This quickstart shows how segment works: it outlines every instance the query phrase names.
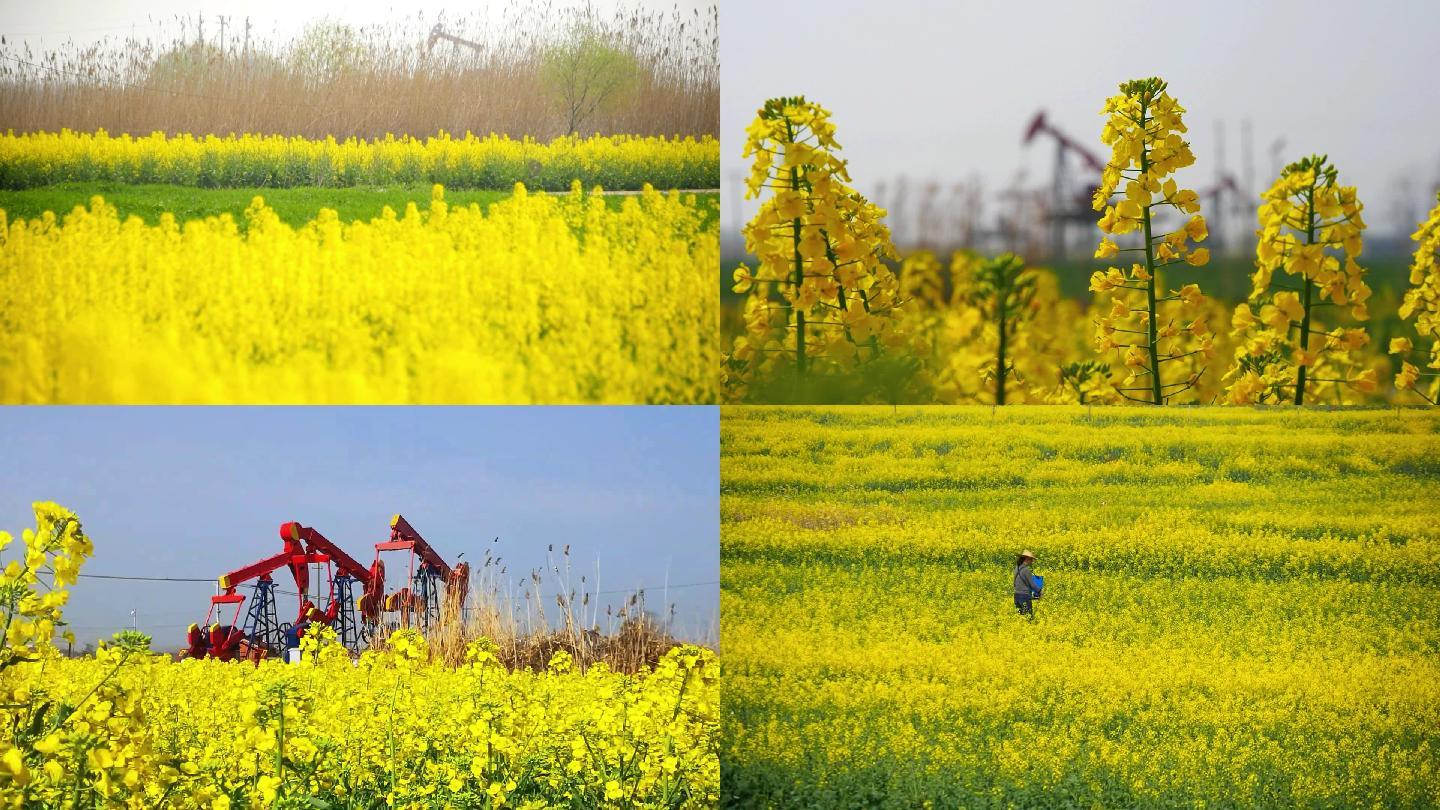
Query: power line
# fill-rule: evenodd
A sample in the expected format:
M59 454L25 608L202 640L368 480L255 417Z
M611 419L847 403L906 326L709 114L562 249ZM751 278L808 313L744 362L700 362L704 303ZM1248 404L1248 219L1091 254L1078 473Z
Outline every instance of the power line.
M103 625L70 625L66 624L63 629L75 631L87 631L117 629L131 629L131 625L127 624ZM188 627L190 623L180 624L154 624L146 622L141 623L146 629L167 629Z
M199 578L101 574L82 574L78 577L87 578L129 581L164 582L197 583L217 583L216 578ZM587 592L596 595L630 594L642 591L650 592L671 589L708 586L721 584L719 580L685 583L672 583L655 586ZM292 596L298 596L298 592L275 588L278 592Z
M216 582L216 578L192 578L170 577L140 576L99 574L82 574L78 577L86 578L133 581L181 582L202 582L211 583Z
M650 587L642 587L630 589L623 589L589 592L597 595L630 594L642 591L654 591L679 588L696 587L721 584L718 580L713 581L708 581L688 583L679 583Z

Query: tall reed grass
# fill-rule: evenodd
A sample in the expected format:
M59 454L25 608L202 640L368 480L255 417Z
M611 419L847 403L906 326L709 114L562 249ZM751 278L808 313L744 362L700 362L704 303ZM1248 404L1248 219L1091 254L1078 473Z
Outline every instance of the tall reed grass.
M596 38L626 55L634 71L611 103L601 106L579 123L580 134L717 135L719 122L718 9L661 12L623 7L607 17L590 8L560 8L527 0L512 0L485 18L428 19L422 14L382 25L355 26L331 21L316 22L294 37L245 32L244 21L229 17L222 37L216 17L175 19L150 38L122 37L36 50L26 41L0 44L0 122L15 132L74 130L148 135L153 132L205 134L248 133L373 138L391 133L424 136L442 131L492 133L547 139L569 133L570 114L546 72L556 50L584 37Z
M507 668L543 670L556 651L568 652L578 670L603 662L612 671L631 673L653 666L671 649L684 643L710 644L716 636L714 627L676 630L672 605L661 616L647 609L645 591L636 590L621 598L618 608L613 601L603 599L597 575L576 575L571 567L569 546L564 547L557 562L553 555L545 568L532 570L518 586L508 575L503 560L488 553L473 569L467 598L442 600L440 620L425 633L432 658L453 666L464 663L468 644L484 637L495 644L494 654Z

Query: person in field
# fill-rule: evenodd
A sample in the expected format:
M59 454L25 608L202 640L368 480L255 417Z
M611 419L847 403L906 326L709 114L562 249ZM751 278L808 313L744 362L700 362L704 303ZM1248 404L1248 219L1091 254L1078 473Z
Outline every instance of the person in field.
M1015 565L1014 578L1014 603L1020 614L1031 620L1034 620L1033 600L1040 597L1042 590L1041 583L1036 580L1031 567L1036 559L1032 551L1025 550L1018 557Z

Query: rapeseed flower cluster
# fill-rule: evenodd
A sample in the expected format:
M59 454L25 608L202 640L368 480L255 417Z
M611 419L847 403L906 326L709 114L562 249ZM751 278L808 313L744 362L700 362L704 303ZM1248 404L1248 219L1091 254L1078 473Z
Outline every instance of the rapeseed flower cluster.
M894 272L882 260L895 257L883 211L853 189L828 110L802 97L768 99L748 128L743 157L752 159L746 198L768 195L754 218L744 228L747 250L759 259L757 268L742 265L734 271L734 292L748 294L744 310L745 334L736 338L723 363L723 389L728 399L809 398L825 383L806 379L852 377L890 352L911 348L896 316L903 303Z
M0 708L7 725L40 705L75 705L95 683L108 679L71 720L23 748L0 742L0 762L19 765L0 767L0 802L28 807L58 807L75 795L119 806L268 807L308 798L352 806L435 807L711 807L718 801L718 665L712 651L678 646L653 669L630 677L597 665L586 671L515 671L476 663L455 670L412 656L413 646L363 654L357 663L342 653L291 666L271 659L256 665L142 655L116 668L115 659L52 660L45 669L30 663L4 675L8 708Z
M259 187L441 184L453 188L507 189L520 182L535 190L565 191L574 180L611 189L640 190L645 184L664 189L707 189L719 187L719 143L708 135L700 139L627 136L562 137L546 143L497 135L454 137L444 131L429 139L389 135L380 139L314 140L276 135L168 135L159 132L143 137L66 131L0 135L0 188L15 189L67 182L117 182L209 187Z
M1083 806L1154 808L1201 805L1426 807L1433 804L1440 736L1440 599L1440 539L1431 508L1440 416L1428 410L1333 412L1226 408L1157 413L1149 407L1011 409L882 407L728 408L722 414L722 596L728 670L721 742L727 800L738 806L829 804L876 807ZM1033 624L1018 617L1009 594L1016 553L1033 548L1047 585Z
M1291 401L1298 405L1327 394L1345 402L1348 389L1366 395L1378 388L1374 369L1361 370L1358 351L1370 342L1366 330L1333 322L1328 328L1316 317L1321 306L1339 312L1347 309L1354 322L1369 319L1367 301L1372 291L1364 280L1365 270L1356 261L1363 248L1363 207L1353 187L1338 185L1336 168L1323 156L1312 156L1287 166L1263 198L1257 214L1259 221L1256 268L1249 300L1236 306L1230 323L1237 343L1234 364L1226 375L1228 400L1237 404Z
M954 251L947 266L929 250L906 255L899 268L901 296L907 303L902 312L903 327L920 351L921 372L917 375L939 404L999 403L1001 356L1005 372L1005 403L1051 402L1060 392L1057 368L1088 354L1088 347L1073 327L1083 316L1080 304L1061 295L1054 272L1026 266L1014 258L999 257L989 260L970 250ZM1003 315L1004 341L1001 336Z
M66 779L67 774L81 774L87 789L54 794L56 807L63 797L78 805L81 796L106 802L139 785L140 774L127 766L150 753L143 735L144 716L134 692L113 678L139 644L149 642L143 635L129 631L117 635L118 647L102 645L93 660L93 676L61 700L48 689L55 669L64 665L53 640L64 624L62 609L85 561L95 550L75 514L54 502L33 503L36 526L23 532L20 559L11 560L0 574L0 608L5 628L0 640L0 721L9 731L0 741L0 803L15 808L47 806L28 793L34 785ZM8 532L0 531L0 550L14 542ZM58 633L66 641L75 641L69 629Z
M1412 239L1418 243L1409 275L1410 289L1406 292L1399 310L1400 318L1414 321L1415 330L1421 340L1429 340L1428 357L1419 361L1433 371L1423 372L1410 362L1409 355L1416 350L1414 343L1407 337L1392 338L1388 351L1401 357L1401 369L1395 379L1396 390L1410 390L1433 404L1440 403L1440 194L1437 194L1437 203L1424 222L1420 223ZM1421 376L1430 378L1429 384L1421 384ZM1417 354L1425 356L1422 349Z
M971 250L957 250L947 264L927 250L908 254L900 264L899 277L902 298L908 302L901 314L904 331L915 336L915 344L925 352L916 356L922 369L916 376L936 404L994 404L998 401L1000 354L1000 315L1005 314L1006 336L1004 347L1007 403L1112 404L1123 402L1109 364L1095 359L1092 345L1079 324L1101 320L1114 306L1098 300L1088 306L1062 294L1056 272L1042 267L1022 267L998 257L989 261ZM1219 374L1201 374L1193 389L1198 400L1211 403L1221 395ZM1230 314L1222 303L1208 297L1193 308L1200 320L1220 322ZM985 279L1006 268L1020 283L1006 291L1002 309L999 285ZM1213 334L1212 349L1223 354L1229 350L1229 334Z
M1318 307L1365 321L1371 292L1359 263L1364 225L1354 187L1341 186L1324 156L1293 163L1262 199L1256 273L1246 302L1233 308L1204 294L1198 283L1165 284L1166 268L1209 265L1208 229L1196 190L1179 186L1175 174L1195 163L1182 108L1159 77L1127 82L1104 104L1101 140L1112 149L1092 199L1103 235L1094 256L1117 264L1091 275L1089 308L1063 298L1052 274L1013 256L987 259L969 250L955 251L948 265L926 250L897 257L879 210L852 189L828 110L802 97L769 99L748 129L744 156L752 160L746 197L765 196L757 215L744 227L747 250L760 261L734 270L732 291L747 296L738 312L725 312L720 391L729 402L800 403L1163 403L1250 404L1316 401L1341 404L1387 401L1407 390L1433 403L1440 399L1440 373L1422 372L1409 356L1415 341L1402 335L1389 343L1390 354L1401 355L1394 389L1378 385L1386 360L1363 328L1342 323L1321 324ZM1421 244L1401 318L1414 316L1421 341L1436 333L1440 294L1429 281L1440 239L1434 215L1414 236ZM1095 325L1090 346L1076 346L1081 319ZM1430 369L1440 369L1440 348L1431 348ZM1211 369L1216 354L1234 362Z
M1128 400L1164 404L1195 387L1213 350L1212 330L1202 311L1207 300L1196 283L1165 293L1161 271L1164 267L1182 263L1200 267L1209 262L1208 249L1194 246L1209 236L1195 190L1181 188L1170 175L1194 163L1194 156L1184 138L1183 108L1168 92L1164 80L1153 78L1122 83L1119 94L1107 100L1101 114L1108 117L1100 139L1113 150L1093 199L1094 210L1103 212L1098 224L1104 234L1094 255L1102 260L1133 253L1128 269L1117 265L1092 274L1090 289L1100 295L1094 346L1103 355L1115 355L1126 375L1114 390ZM1156 215L1163 206L1190 217L1169 233L1157 233ZM1133 233L1141 235L1139 246L1124 247L1109 237Z
M428 206L390 210L369 221L345 222L327 208L301 227L289 227L258 196L239 221L227 214L182 223L165 214L153 227L133 216L123 220L100 198L63 215L0 223L0 403L427 403L552 402L694 403L715 401L718 235L695 196L646 190L614 207L576 183L568 195L533 194L518 184L512 196L489 206L450 207L438 185Z
M50 501L33 503L36 527L22 531L22 552L0 568L0 609L3 613L4 625L0 641L0 672L21 661L33 660L52 648L52 640L58 628L63 626L63 607L68 600L68 587L76 582L80 569L93 552L93 546L75 514ZM10 533L0 530L0 552L10 547L15 538ZM73 636L66 630L63 636L73 642Z

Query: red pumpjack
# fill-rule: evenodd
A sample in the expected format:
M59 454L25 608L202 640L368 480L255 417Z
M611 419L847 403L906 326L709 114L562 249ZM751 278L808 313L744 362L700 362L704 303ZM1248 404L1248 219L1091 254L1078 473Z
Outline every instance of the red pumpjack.
M334 627L343 645L355 652L379 618L378 610L366 611L367 598L361 597L359 622L351 589L358 581L367 595L379 592L372 572L314 529L293 521L281 524L279 532L283 545L282 552L220 576L217 581L223 592L212 597L204 624L189 625L185 657L258 661L270 655L282 656L286 649L298 645L298 636L313 623ZM299 595L299 608L294 622L283 624L277 621L274 572L288 568ZM309 596L310 565L323 566L326 591L323 610ZM246 598L235 589L253 580L252 596L243 621L239 617ZM220 624L221 613L231 604L235 608L229 624Z
M362 599L362 611L377 609L398 615L391 627L415 627L426 633L441 621L440 582L445 584L445 601L456 609L463 605L469 582L469 564L464 562L451 567L401 514L396 514L391 518L389 540L375 544L376 556L370 570L372 577L371 586ZM408 552L406 585L391 593L384 593L384 565L382 553L399 551Z

